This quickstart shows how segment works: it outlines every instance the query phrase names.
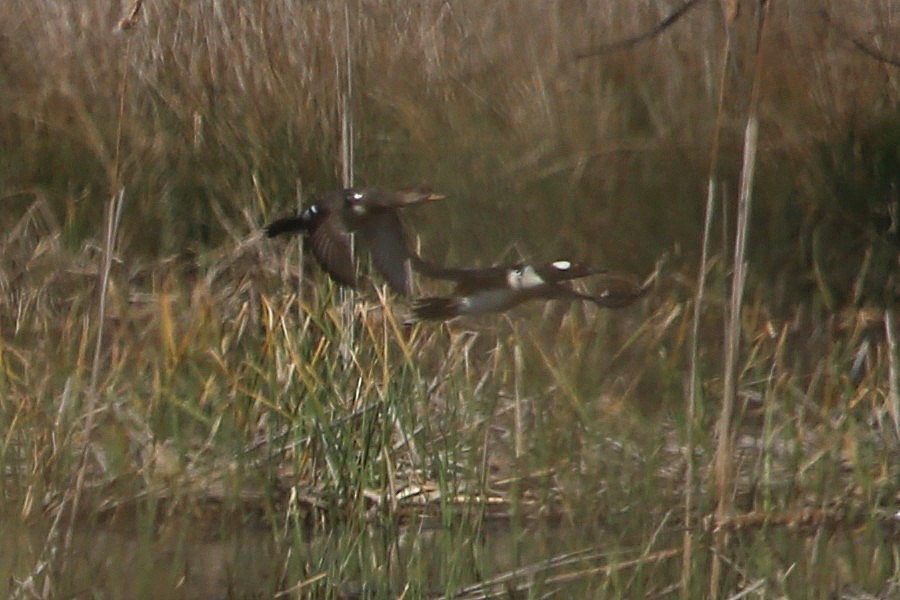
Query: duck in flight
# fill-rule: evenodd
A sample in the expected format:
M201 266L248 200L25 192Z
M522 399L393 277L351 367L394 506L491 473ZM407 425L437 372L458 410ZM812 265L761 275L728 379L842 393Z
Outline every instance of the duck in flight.
M460 316L470 316L504 311L530 300L543 299L563 299L588 301L605 308L621 308L632 304L650 289L653 278L640 285L629 278L617 275L608 275L606 270L567 260L560 260L540 265L521 263L515 265L484 268L448 268L435 265L413 256L414 266L420 273L433 278L456 281L454 292L451 296L421 298L412 303L413 320L447 320ZM565 282L593 275L602 275L601 292L587 295L574 289Z
M336 283L352 287L357 287L356 267L353 258L350 234L357 232L370 253L375 267L393 290L402 295L411 295L411 266L414 254L409 248L404 229L397 210L404 207L444 199L444 196L422 189L394 191L376 187L363 187L338 190L326 193L298 215L277 220L264 227L268 237L291 233L304 233L309 236L313 255L320 265Z

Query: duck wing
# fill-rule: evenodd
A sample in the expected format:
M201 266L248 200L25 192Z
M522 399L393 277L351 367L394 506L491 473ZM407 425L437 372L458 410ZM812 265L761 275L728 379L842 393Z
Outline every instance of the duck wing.
M489 289L502 289L506 287L510 270L520 267L521 263L515 265L487 267L482 268L476 267L448 267L440 265L423 258L416 253L410 252L410 260L412 268L420 274L428 278L456 282L455 293L463 295Z
M408 247L402 223L394 210L385 210L372 212L358 227L358 232L369 250L376 270L382 275L393 290L402 295L411 295L410 251Z
M374 187L367 188L356 188L356 192L362 197L361 201L369 208L402 208L408 206L446 199L443 195L434 193L428 188L421 187L401 190L397 191Z
M266 225L264 229L269 238L284 234L291 233L302 233L309 230L309 222L300 215L278 219Z
M337 215L332 213L313 222L309 228L312 252L318 263L337 283L355 288L357 284L355 264L353 258L350 234L346 230Z

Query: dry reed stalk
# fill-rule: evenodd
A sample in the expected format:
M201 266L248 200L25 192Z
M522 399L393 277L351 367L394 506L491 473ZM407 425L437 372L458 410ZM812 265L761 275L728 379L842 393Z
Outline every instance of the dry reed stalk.
M352 187L355 179L354 174L353 113L352 115L353 85L351 32L348 1L344 5L343 9L344 25L343 68L341 68L339 56L335 58L338 62L337 67L338 93L340 108L341 144L341 175L343 187Z
M895 331L894 311L892 307L888 306L885 310L884 317L885 330L888 349L888 367L889 371L888 392L888 411L892 418L895 433L900 441L900 358L898 358L898 349Z
M143 0L134 0L129 10L129 14L118 22L118 28L122 31L126 31L131 29L136 25L140 15L141 9L143 4Z
M737 214L737 225L735 237L731 294L726 324L724 371L724 386L722 404L716 427L717 442L714 459L714 467L716 506L715 516L717 522L725 518L731 510L731 490L733 453L732 432L732 419L737 391L737 365L740 342L740 326L747 265L745 259L758 141L758 118L763 59L764 35L770 2L766 0L762 4L756 32L756 52L751 93L745 130ZM728 543L728 532L717 530L714 537L715 550L711 566L709 597L714 600L719 597L721 576L721 557Z
M721 129L724 118L726 81L731 52L731 36L727 35L724 44L720 66L717 108L710 153L710 167L707 185L707 197L697 293L695 297L690 349L689 384L687 402L686 441L686 475L683 553L681 585L682 599L690 596L690 580L693 557L693 537L691 529L691 517L693 510L693 482L694 474L693 451L693 432L696 415L696 384L699 373L697 357L698 351L700 318L705 287L709 245L714 208L715 192L715 181L718 175L718 164L720 156ZM726 219L723 213L723 227L727 227Z
M304 304L303 297L304 265L304 235L297 235L297 242L298 261L297 274L297 284L296 301L298 322L302 322L303 318L303 308ZM296 214L301 214L303 209L303 192L301 179L298 177L295 182L296 196Z
M338 105L341 137L340 138L340 154L342 187L347 188L354 186L354 139L352 104L353 98L353 85L351 33L348 0L343 7L344 42L343 47L343 66L337 51L335 55ZM340 348L340 354L347 363L354 342L353 321L355 294L352 289L342 289L339 296L341 301L341 320L342 328ZM355 258L355 236L350 235L350 255Z
M764 484L763 507L767 509L773 505L772 493L773 469L773 441L775 425L776 400L780 382L780 374L784 369L784 356L789 329L788 325L784 325L781 330L773 354L773 358L765 393L763 397L764 406L763 435L764 444L763 449L762 477Z
M721 0L722 7L727 27L731 28L738 15L740 2L737 0Z
M681 583L682 598L689 598L693 543L692 523L694 476L694 431L696 415L697 391L697 381L699 376L698 355L699 333L706 279L709 246L714 209L715 189L712 173L708 183L700 266L696 295L694 301L694 310L689 351L689 374L685 435L685 478L683 560ZM719 106L719 115L723 114L722 105ZM714 144L718 143L718 127ZM717 119L717 124L721 124L721 119Z
M454 591L452 595L442 597L463 598L470 600L485 600L489 598L498 598L509 597L518 593L526 593L534 589L534 582L541 573L564 566L601 558L602 554L588 550L561 556L538 564L519 568L471 586ZM679 554L679 549L668 549L649 554L645 552L638 558L549 575L541 579L543 585L547 586L600 577L608 577L619 572L661 562L675 557ZM523 583L517 583L517 580L527 580Z
M86 415L83 444L75 481L70 497L71 509L70 520L63 546L63 557L69 554L81 493L83 489L95 417L98 394L97 386L99 377L103 341L104 325L106 318L107 293L114 249L124 203L124 189L120 189L118 193L110 199L107 211L107 219L102 268L100 272L100 285L97 311L98 319L97 334L92 362L91 372L86 404L84 411ZM58 509L62 511L63 505Z
M516 334L516 342L513 349L514 375L514 453L517 460L524 454L523 441L522 406L521 389L524 368L524 362L521 345L519 342L520 338Z

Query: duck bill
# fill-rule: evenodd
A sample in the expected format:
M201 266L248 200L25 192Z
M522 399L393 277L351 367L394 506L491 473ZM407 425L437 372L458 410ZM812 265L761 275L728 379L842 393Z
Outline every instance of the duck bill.
M441 194L429 193L424 196L422 200L426 202L445 200L447 197Z
M427 202L438 201L446 199L445 195L433 192L429 189L424 187L405 188L399 192L403 204L414 204Z

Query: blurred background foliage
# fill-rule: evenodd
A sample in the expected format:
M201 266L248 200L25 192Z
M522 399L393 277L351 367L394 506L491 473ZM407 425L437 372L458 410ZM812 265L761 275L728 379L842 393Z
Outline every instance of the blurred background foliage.
M148 2L135 29L118 33L115 25L126 9L115 3L8 0L0 8L0 185L5 201L0 226L11 227L37 195L46 199L73 247L97 233L106 201L121 186L126 190L122 253L134 257L180 256L187 260L224 239L223 221L246 211L254 224L293 210L300 193L306 199L339 185L340 93L345 65L351 69L356 183L392 186L427 184L453 197L452 203L411 214L426 255L457 264L488 264L516 254L542 261L569 254L621 269L647 272L659 254L670 251L696 265L718 90L717 66L725 34L716 2L701 2L672 27L647 42L613 52L590 55L590 49L649 29L678 6L673 2L376 2L337 4L318 2ZM884 0L819 3L788 1L773 4L761 108L761 145L750 247L754 283L763 285L777 306L810 301L829 309L897 299L888 278L898 267L897 205L900 176L899 69L860 52L834 23L859 32L885 53L896 52L896 16ZM730 218L737 185L752 43L751 27L737 27L727 78L720 181ZM755 11L745 9L738 19L752 22Z

